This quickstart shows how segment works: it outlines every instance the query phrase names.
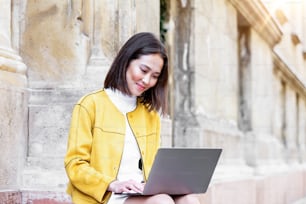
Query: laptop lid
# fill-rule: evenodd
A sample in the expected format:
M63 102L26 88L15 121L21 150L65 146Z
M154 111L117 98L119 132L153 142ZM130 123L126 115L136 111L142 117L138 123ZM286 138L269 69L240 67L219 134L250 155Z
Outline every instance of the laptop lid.
M143 195L151 195L163 193L171 195L178 195L194 193L204 193L206 192L212 177L221 153L223 149L197 148L160 148L157 153L147 182L144 189Z

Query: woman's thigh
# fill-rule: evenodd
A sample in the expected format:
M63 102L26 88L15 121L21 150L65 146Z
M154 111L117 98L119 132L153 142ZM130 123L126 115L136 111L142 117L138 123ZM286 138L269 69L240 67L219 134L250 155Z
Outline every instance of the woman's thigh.
M200 201L197 195L195 194L190 194L182 196L177 196L173 197L175 202L175 204L200 204Z
M124 203L125 204L160 204L175 204L175 203L172 197L166 194L156 194L158 195L148 196L133 196L128 198Z

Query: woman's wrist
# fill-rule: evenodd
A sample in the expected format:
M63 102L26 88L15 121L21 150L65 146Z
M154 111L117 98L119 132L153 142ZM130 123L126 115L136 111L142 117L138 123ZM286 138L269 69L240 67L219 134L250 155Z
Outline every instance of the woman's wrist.
M113 192L115 191L115 185L117 181L118 183L118 180L113 180L115 181L112 181L109 185L107 190Z

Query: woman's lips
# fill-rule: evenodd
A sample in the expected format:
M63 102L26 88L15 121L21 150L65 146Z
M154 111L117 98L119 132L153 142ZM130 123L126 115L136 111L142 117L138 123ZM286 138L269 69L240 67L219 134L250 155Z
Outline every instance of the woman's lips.
M144 91L146 87L138 83L136 83L137 87L140 91Z

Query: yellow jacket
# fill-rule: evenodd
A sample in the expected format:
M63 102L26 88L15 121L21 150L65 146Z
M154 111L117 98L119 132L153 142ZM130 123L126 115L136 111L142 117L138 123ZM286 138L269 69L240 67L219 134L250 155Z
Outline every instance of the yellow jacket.
M70 181L66 192L71 195L73 202L77 204L102 203L106 203L111 196L111 192L107 191L109 184L116 179L119 168L123 150L125 133L126 129L124 116L113 104L103 89L85 96L74 106L69 134L67 152L65 158L65 169ZM155 155L160 143L160 118L157 112L153 111L149 112L145 106L138 102L137 107L135 110L127 114L128 120L137 142L142 157L144 180L147 180Z

